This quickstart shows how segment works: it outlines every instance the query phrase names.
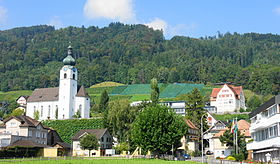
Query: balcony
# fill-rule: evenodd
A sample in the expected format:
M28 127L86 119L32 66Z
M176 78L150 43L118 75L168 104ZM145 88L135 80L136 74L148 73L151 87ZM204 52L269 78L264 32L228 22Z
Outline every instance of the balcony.
M276 147L280 147L280 136L272 138L266 140L260 141L256 142L258 141L254 141L247 144L247 150L253 150L262 149Z
M251 124L250 131L251 133L267 127L276 123L280 122L280 114L278 114L280 113L276 114L270 117L261 117L260 119L256 120L256 122Z

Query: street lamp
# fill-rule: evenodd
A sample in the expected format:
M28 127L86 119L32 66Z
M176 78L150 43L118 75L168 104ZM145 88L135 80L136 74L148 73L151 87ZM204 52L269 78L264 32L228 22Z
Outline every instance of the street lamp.
M203 141L204 137L203 132L203 117L208 113L206 113L202 115L201 118L201 145L202 159L202 163L204 162L203 155L204 157L203 152Z

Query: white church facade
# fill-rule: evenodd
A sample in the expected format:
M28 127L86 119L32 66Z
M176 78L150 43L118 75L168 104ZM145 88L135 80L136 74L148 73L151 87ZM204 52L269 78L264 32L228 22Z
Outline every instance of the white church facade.
M75 115L81 118L89 118L90 104L90 98L87 93L84 86L78 87L77 81L78 77L78 72L76 67L75 69L75 64L76 64L75 60L72 56L72 48L70 45L68 48L68 55L63 61L64 66L60 70L59 87L51 88L41 88L35 89L27 101L26 115L32 118L39 114L39 120L54 119L71 119Z

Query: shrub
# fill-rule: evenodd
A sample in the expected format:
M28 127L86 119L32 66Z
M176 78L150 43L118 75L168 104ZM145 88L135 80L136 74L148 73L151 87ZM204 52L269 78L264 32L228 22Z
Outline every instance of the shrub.
M196 150L192 152L191 155L192 156L196 157L201 156L202 153L200 152L202 151Z
M236 161L235 160L237 159L231 156L229 156L225 159L228 160Z

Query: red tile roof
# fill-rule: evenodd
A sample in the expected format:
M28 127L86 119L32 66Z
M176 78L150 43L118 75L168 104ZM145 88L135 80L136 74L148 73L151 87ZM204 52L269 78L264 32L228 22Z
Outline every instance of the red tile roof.
M190 120L186 119L185 118L185 122L189 128L190 127L192 129L198 129Z
M233 92L237 98L238 100L239 98L239 97L243 89L242 90L242 86L236 86L225 84L223 85L227 85ZM218 94L222 88L214 88L212 89L211 98L216 98Z

